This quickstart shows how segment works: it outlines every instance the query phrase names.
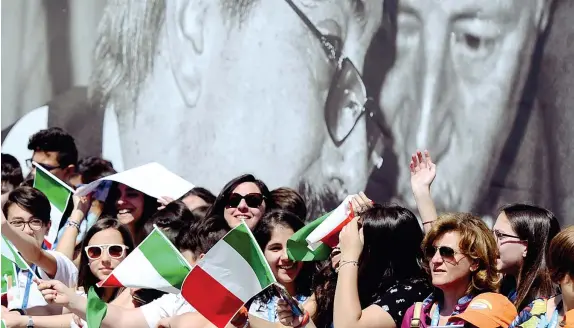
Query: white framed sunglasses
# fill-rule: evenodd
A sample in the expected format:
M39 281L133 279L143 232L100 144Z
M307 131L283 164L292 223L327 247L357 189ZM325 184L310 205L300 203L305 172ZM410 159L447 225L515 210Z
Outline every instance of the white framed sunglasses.
M101 245L91 245L84 248L86 254L90 260L95 260L100 259L104 251L107 251L108 256L115 259L122 258L126 254L126 250L130 248L124 245L118 244L103 244Z

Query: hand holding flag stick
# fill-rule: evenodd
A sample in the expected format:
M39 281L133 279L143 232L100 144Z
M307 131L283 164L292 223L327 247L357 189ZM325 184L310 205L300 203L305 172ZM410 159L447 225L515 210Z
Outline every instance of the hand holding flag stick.
M350 195L334 210L313 221L295 233L287 242L287 251L289 258L294 261L319 261L328 259L332 248L339 244L339 233L355 216L367 210L373 206L373 202L362 192L356 195Z

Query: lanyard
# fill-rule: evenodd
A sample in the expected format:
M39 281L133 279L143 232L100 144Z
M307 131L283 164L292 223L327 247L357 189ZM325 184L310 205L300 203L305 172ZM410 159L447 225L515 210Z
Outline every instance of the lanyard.
M431 326L437 326L439 325L440 315L440 305L437 301L435 310L433 313L432 317ZM458 305L467 303L472 300L472 296L468 295L459 300ZM458 314L456 310L451 316L457 314ZM446 326L450 325L447 321Z
M34 275L33 273L36 268L37 267L33 264L27 274L27 280L21 308L23 310L27 309L28 302L30 293L30 290Z
M556 328L558 327L559 309L560 308L562 307L562 301L554 311L550 321L546 327L549 328ZM544 321L546 321L545 319Z

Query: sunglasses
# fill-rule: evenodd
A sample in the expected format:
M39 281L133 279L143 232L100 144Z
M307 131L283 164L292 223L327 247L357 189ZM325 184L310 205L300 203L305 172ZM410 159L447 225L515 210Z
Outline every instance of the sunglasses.
M454 261L455 259L455 255L460 253L456 251L452 248L448 246L428 246L425 250L424 254L426 258L429 260L433 258L438 250L439 254L443 260L444 261Z
M109 257L117 259L123 257L127 249L130 249L127 246L118 244L107 244L105 245L92 245L85 247L85 251L87 255L90 260L98 260L102 255L105 248Z
M264 197L261 193L250 193L244 196L236 193L232 193L229 197L227 203L227 208L234 208L238 207L242 200L246 200L245 201L248 207L255 208L259 207L263 203Z

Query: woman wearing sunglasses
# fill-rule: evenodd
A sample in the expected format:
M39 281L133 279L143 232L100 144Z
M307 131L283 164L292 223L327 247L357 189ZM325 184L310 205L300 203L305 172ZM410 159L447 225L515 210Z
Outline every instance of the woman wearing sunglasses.
M501 293L507 296L515 305L519 311L535 299L542 297L547 298L555 295L556 289L549 275L546 259L550 242L561 230L557 218L549 211L540 207L523 204L514 204L503 207L493 227L493 232L496 238L499 250L498 269L504 276L501 286Z
M401 327L406 328L413 327L425 327L461 324L465 323L452 317L464 312L471 300L480 293L495 292L498 288L499 277L496 267L497 251L496 241L487 226L481 219L466 213L444 214L435 222L423 241L422 246L424 253L423 265L431 276L434 292L419 305L415 304L409 308L404 317Z
M501 285L500 292L508 297L515 305L519 311L538 297L549 297L553 295L555 290L549 277L545 259L550 241L560 230L559 223L553 214L546 209L535 206L523 204L507 205L501 210L493 227L493 232L496 238L499 255L497 262L498 269L504 276ZM437 216L436 210L430 194L430 187L436 175L436 166L432 161L428 150L423 153L419 151L413 155L410 165L411 173L411 185L422 220L425 231L429 230Z
M208 212L206 217L220 216L225 219L230 228L235 228L243 219L252 231L267 210L273 209L275 207L269 190L265 184L250 174L245 174L234 179L227 183L216 199L213 205Z
M115 218L102 217L87 232L86 237L81 245L82 249L78 278L78 293L85 295L90 287L95 287L98 282L105 279L123 260L134 247L129 230ZM9 327L25 327L31 321L36 328L52 328L69 326L76 327L80 320L69 314L49 316L17 317L11 316L6 319ZM133 308L137 306L132 301L131 289L109 288L95 288L96 292L103 301L127 308ZM86 323L82 321L82 326L87 327Z

